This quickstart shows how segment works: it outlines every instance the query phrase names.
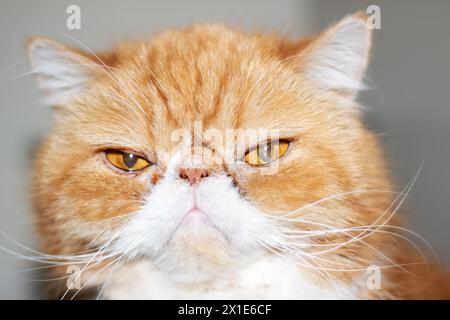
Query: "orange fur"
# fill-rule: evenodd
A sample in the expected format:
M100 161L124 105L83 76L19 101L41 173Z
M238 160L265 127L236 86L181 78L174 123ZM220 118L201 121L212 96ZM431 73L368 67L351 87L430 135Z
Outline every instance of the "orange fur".
M123 43L110 52L99 55L129 92L101 70L93 70L95 76L86 90L68 104L55 106L56 120L51 132L38 152L33 183L34 208L39 218L38 228L43 250L52 254L66 254L88 250L88 243L105 228L110 229L99 238L106 239L124 222L110 223L108 219L136 211L144 194L150 191L163 175L168 164L157 157L157 151L170 151L174 146L170 133L179 128L191 129L194 121L202 121L203 127L224 130L231 128L280 128L288 133L282 137L294 141L293 151L298 156L287 163L281 161L279 173L271 176L230 172L243 195L259 208L277 214L296 209L330 195L359 190L394 190L377 138L364 126L355 102L348 98L348 92L321 89L302 74L306 57L300 53L322 42L323 33L305 40L289 40L276 35L248 34L224 26L198 24L187 28L170 30L156 36L151 41ZM331 268L343 265L347 268L364 270L370 264L391 264L374 250L379 250L395 263L417 262L421 258L409 244L394 235L375 232L362 241L355 241L323 256L331 262L320 265ZM351 194L322 204L319 211L313 209L302 212L302 218L338 228L371 225L392 202L395 195L387 192ZM448 280L432 266L429 280L424 265L404 267L420 275L414 276L394 266L382 270L383 287L379 290L359 289L358 296L362 298L449 298ZM106 167L100 151L109 148L128 148L159 164L138 177L117 173ZM317 244L341 243L362 232L354 230L348 234L337 233L314 238ZM347 282L366 275L365 271L354 272L330 271L332 277ZM297 230L321 230L316 226L297 222ZM227 171L227 166L215 165L211 171ZM83 53L84 57L99 63L91 54ZM396 217L388 224L401 225ZM310 252L324 249L313 247ZM100 92L112 92L109 97ZM206 252L212 248L197 248ZM64 48L78 54L76 50Z

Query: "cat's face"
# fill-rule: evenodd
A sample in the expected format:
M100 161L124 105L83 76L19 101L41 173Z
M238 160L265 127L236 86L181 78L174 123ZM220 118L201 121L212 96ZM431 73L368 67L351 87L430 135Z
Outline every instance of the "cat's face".
M363 188L382 189L387 185L374 138L363 128L353 97L358 89L367 62L370 34L362 17L353 15L319 36L306 41L292 42L269 36L246 35L223 27L201 25L179 31L169 31L146 43L128 43L98 57L90 53L81 53L44 39L35 39L30 45L30 54L41 84L55 110L55 126L39 152L34 183L35 206L43 222L40 227L44 247L52 253L72 253L93 248L104 249L103 256L122 262L138 259L149 259L158 268L183 281L206 280L244 264L261 255L282 253L291 248L297 231L317 230L321 224L344 227L371 219L374 201L384 205L387 200L380 195L367 202L363 195L354 195L351 208L338 198L309 207L307 205L329 196ZM333 237L304 238L297 249L307 252L309 243L331 241ZM250 132L257 133L249 139L246 135Z

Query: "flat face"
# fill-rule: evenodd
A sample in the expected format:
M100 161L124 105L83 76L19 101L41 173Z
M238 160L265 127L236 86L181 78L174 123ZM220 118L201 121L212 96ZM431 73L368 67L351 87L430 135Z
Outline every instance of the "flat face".
M339 84L311 76L314 69L309 64L324 63L321 59L310 59L314 52L305 51L306 42L291 42L271 36L248 35L219 26L198 25L185 29L166 32L147 42L125 43L110 53L100 55L80 54L57 45L37 43L34 48L50 51L53 58L83 60L89 59L90 63L78 63L70 72L78 76L77 80L59 85L60 77L46 82L53 74L43 75L43 86L50 90L58 89L55 126L38 154L34 186L37 212L53 223L39 226L46 246L58 254L94 249L98 254L92 258L106 266L141 261L177 283L208 283L246 269L253 264L280 255L292 262L286 270L331 265L336 268L336 260L347 268L357 268L373 257L373 253L362 253L357 261L348 258L363 245L353 240L340 247L355 235L344 232L326 232L371 223L392 197L389 193L371 193L360 191L389 189L376 141L365 129L348 88L334 87ZM327 37L314 46L326 50ZM331 65L335 73L339 72L340 62Z

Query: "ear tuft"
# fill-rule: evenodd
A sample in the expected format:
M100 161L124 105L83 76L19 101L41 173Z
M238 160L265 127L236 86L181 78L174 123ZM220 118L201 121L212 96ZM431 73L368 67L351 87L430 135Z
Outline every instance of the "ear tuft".
M371 43L371 32L366 23L367 17L362 11L346 17L339 22L323 32L310 42L308 46L301 51L298 55L300 71L309 78L322 87L327 89L348 92L355 92L364 88L363 82L363 78L369 59L369 55Z
M55 41L45 38L33 38L28 41L28 52L32 68L32 72L37 75L39 87L43 90L46 96L45 103L52 105L60 105L66 103L84 90L95 71L93 67L95 64L88 56L74 49L69 48Z

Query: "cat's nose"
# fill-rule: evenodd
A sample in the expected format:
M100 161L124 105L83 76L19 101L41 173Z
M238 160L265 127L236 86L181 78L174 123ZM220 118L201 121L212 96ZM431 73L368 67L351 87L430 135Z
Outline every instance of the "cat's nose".
M209 175L209 171L207 169L201 168L181 168L179 172L179 174L180 178L188 180L191 185L196 184L198 184L203 177L207 177Z

